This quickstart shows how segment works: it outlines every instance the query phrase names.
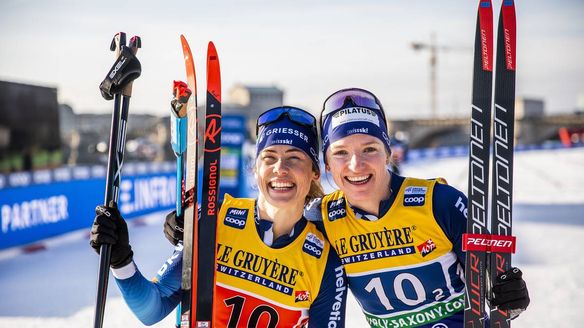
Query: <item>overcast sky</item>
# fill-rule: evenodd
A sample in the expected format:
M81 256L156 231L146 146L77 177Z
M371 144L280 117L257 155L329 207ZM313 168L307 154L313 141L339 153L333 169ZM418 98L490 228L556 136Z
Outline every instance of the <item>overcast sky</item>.
M172 79L185 79L179 34L185 34L194 53L198 73L199 99L204 99L206 46L209 39L215 42L221 62L224 102L228 100L227 92L236 83L256 85L275 85L285 90L285 103L305 107L317 113L325 97L337 89L352 86L367 88L377 94L391 117L429 116L429 52L414 52L409 44L414 41L429 42L431 33L435 32L439 44L453 49L438 54L439 114L464 116L469 110L472 75L472 50L475 28L477 0L405 1L374 0L350 1L242 1L215 0L201 1L131 1L1 0L0 5L0 79L58 87L60 102L70 104L76 112L110 112L113 104L102 99L97 87L114 61L108 48L112 37L118 31L142 37L143 47L138 54L142 67L142 75L135 83L130 111L160 115L168 114ZM517 95L545 99L547 112L569 112L584 101L584 0L520 0L516 2L518 22L518 52ZM494 2L495 18L499 13L500 0Z

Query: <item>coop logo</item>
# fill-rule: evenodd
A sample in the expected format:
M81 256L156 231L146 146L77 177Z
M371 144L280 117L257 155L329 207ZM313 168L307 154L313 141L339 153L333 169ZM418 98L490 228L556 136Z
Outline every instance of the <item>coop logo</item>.
M345 199L343 198L339 198L341 199L331 201L327 204L327 208L328 218L331 222L344 217L346 216L346 212Z
M308 291L295 291L295 302L299 302L310 301L310 292Z
M248 214L249 209L229 208L226 215L224 220L224 224L233 228L239 229L243 229L245 226L247 220Z
M420 206L424 205L425 201L425 197L421 196L415 197L409 196L411 197L405 197L404 200L404 206Z
M417 246L418 251L419 251L423 258L424 257L426 256L436 249L436 246L434 242L430 239L428 239L428 240L421 244Z
M404 206L421 206L425 204L425 198L427 190L427 187L415 186L410 186L405 189L404 194Z
M315 235L311 233L307 234L307 235L302 248L304 252L308 254L317 258L320 258L322 254L324 246L324 242L321 240Z

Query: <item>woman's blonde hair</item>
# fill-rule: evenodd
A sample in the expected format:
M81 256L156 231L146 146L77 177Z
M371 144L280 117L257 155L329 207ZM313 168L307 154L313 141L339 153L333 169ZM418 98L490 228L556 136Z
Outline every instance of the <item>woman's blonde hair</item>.
M314 165L313 166L313 172L317 173L319 177L319 179L315 181L311 181L311 183L309 191L306 197L305 198L305 205L307 204L314 199L323 197L325 194L322 185L320 181L320 170L316 169Z
M309 192L306 197L305 200L305 205L317 198L322 198L325 194L323 188L320 182L321 181L312 181L311 184Z

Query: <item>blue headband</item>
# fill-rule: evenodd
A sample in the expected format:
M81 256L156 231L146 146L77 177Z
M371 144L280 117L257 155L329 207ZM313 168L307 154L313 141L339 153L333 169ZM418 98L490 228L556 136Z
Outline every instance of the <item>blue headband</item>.
M290 120L287 115L283 115L279 120L261 127L258 135L256 147L256 159L264 148L275 145L288 145L298 148L307 154L312 161L315 168L319 171L318 136L314 134L313 130L307 126L298 124Z
M353 107L342 108L322 117L322 129L321 133L323 140L323 154L326 163L326 152L332 143L345 137L355 134L367 134L378 138L384 143L388 151L391 152L390 147L390 140L388 136L388 130L380 110L363 107L355 106Z

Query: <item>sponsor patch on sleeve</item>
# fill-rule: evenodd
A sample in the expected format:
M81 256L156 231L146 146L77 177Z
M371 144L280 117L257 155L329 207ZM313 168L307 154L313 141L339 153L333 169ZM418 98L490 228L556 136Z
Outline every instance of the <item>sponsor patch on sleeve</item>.
M243 229L246 223L248 215L248 209L233 208L228 208L224 221L224 224L230 227L238 229Z
M344 217L346 216L346 203L344 198L339 198L341 199L331 201L327 203L328 220L331 221L331 222Z

